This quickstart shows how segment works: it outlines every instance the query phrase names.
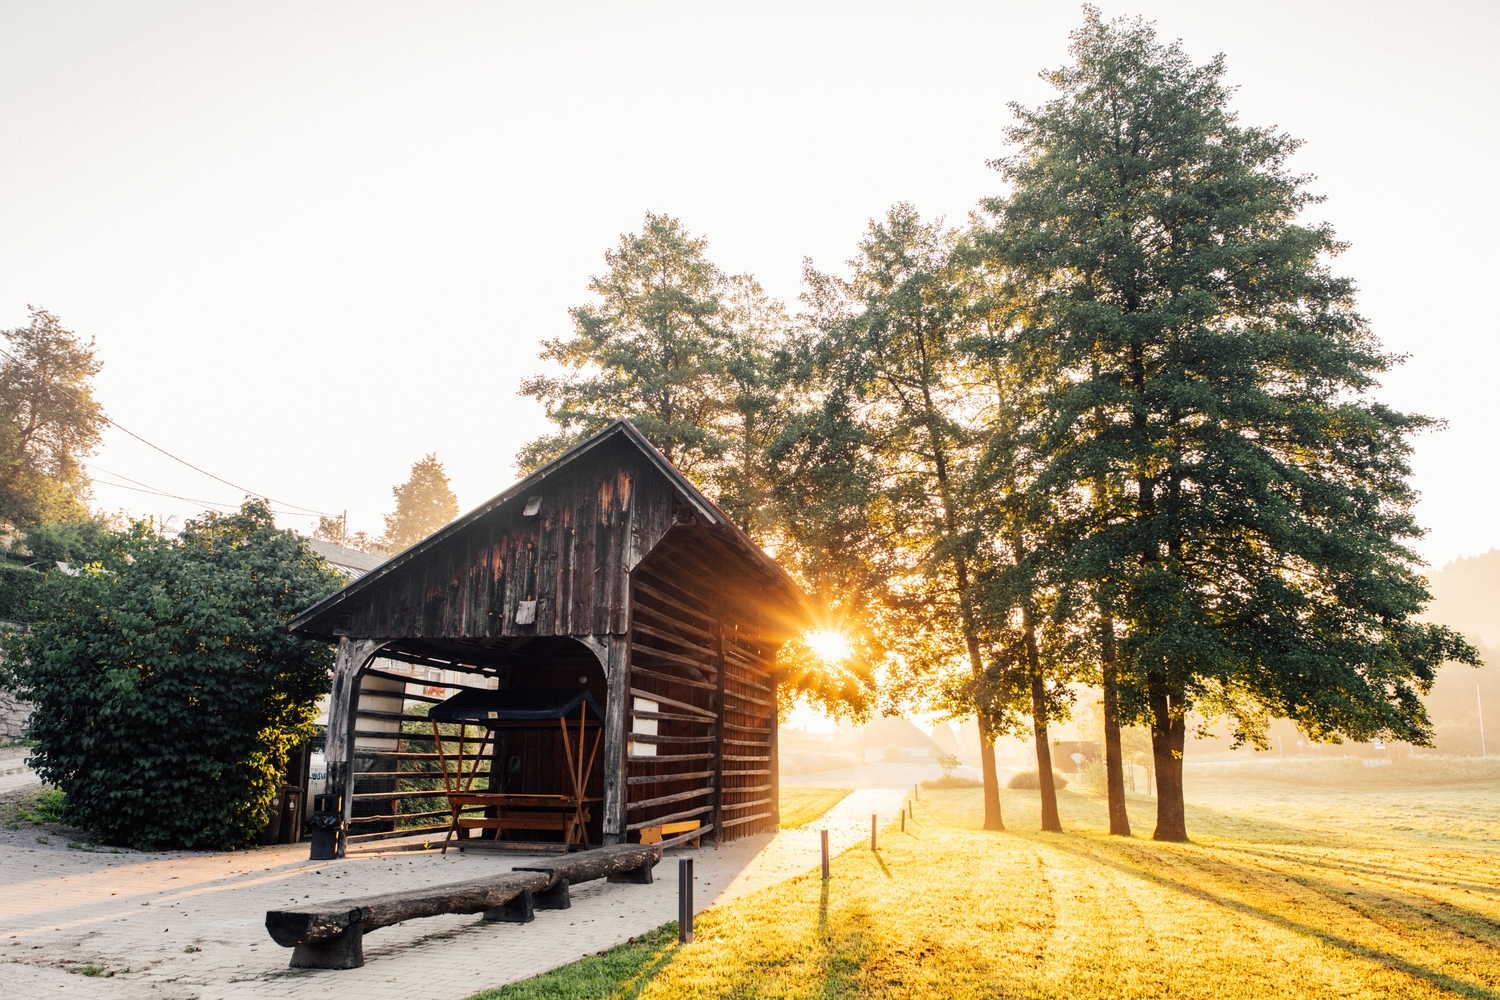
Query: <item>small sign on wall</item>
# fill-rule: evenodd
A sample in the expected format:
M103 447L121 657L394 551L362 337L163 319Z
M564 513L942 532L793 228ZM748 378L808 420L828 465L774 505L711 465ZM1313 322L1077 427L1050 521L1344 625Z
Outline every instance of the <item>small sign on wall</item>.
M535 622L537 601L533 600L531 601L522 601L518 602L515 621L517 625L526 624L531 624Z
M658 735L658 720L637 717L633 717L631 731L634 734L654 736ZM657 745L653 742L638 742L633 740L629 742L628 754L632 756L657 756ZM660 703L636 696L633 701L633 712L657 713Z

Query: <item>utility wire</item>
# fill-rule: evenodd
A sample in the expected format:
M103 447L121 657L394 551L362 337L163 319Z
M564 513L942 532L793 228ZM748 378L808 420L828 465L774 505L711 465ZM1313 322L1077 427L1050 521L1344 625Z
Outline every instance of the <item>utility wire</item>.
M250 496L260 496L277 503L313 514L322 516L337 517L341 515L315 509L276 499L242 487L205 470L171 453L124 427L104 413L101 408L101 415L106 423L171 459L197 472ZM27 363L0 348L0 355L17 364L36 370L36 366ZM86 398L71 386L55 383L86 402L96 402Z
M96 465L90 467L111 476L115 476L135 485L130 486L91 476L92 482L118 489L130 490L207 506L225 511L238 509L235 504L210 501L204 499L186 497L158 489L118 473L112 472ZM307 516L299 511L277 510L273 508L274 513L300 517Z

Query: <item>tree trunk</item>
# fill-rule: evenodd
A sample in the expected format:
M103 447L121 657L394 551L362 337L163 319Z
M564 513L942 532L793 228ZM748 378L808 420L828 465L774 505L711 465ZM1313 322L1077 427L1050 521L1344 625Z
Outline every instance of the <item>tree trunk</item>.
M989 730L988 722L981 713L976 713L979 732L984 805L984 830L1004 831L998 790L998 776L995 759L992 735ZM964 624L966 635L966 643L974 676L978 678L983 675L982 662L977 635L972 627L971 617L967 609L967 597L965 596ZM960 578L967 587L967 570L964 561L959 559Z
M1032 711L1041 803L1041 827L1044 832L1062 832L1058 811L1047 728L1047 711L1043 681L1034 632L1028 621L1025 627L1025 639L1027 656L1031 677Z
M1183 790L1183 756L1186 722L1181 693L1169 694L1165 680L1160 674L1152 673L1147 681L1152 715L1152 740L1157 790L1157 823L1152 839L1159 841L1187 842Z
M1004 831L998 789L998 779L992 735L987 721L982 714L977 717L980 740L980 749L983 780L984 814L984 830Z
M1122 750L1118 716L1117 662L1113 620L1105 615L1103 623L1101 667L1103 694L1103 719L1107 789L1111 834L1129 837L1131 833L1125 797Z

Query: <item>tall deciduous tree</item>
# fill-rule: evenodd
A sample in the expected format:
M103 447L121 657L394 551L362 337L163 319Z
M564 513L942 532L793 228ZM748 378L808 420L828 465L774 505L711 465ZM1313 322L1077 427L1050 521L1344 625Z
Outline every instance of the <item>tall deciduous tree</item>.
M89 483L81 460L97 445L107 419L92 393L92 380L101 369L92 340L86 342L64 327L58 317L44 309L32 307L30 325L0 332L6 342L6 355L0 358L0 521L24 525L85 518Z
M382 542L397 551L410 547L455 519L459 512L458 501L451 489L444 468L433 453L413 464L408 482L391 489L396 501L396 510L385 516L385 534Z
M857 441L867 453L873 493L881 499L868 512L887 519L887 578L893 603L906 612L887 636L906 678L939 675L958 658L974 676L984 673L984 642L978 618L974 549L977 540L974 489L979 446L970 391L972 356L965 348L964 286L953 260L957 237L940 223L925 223L911 205L899 204L869 227L847 280L809 270L810 301L818 303L822 345L819 352L825 398L858 428ZM979 713L986 829L1003 829L989 716ZM889 679L899 695L900 675Z
M1090 574L1113 587L1120 713L1151 724L1158 788L1157 840L1186 840L1181 759L1190 711L1230 719L1236 740L1263 744L1267 718L1288 716L1317 739L1399 739L1427 745L1432 732L1420 699L1444 659L1475 663L1478 654L1453 631L1413 620L1429 596L1407 540L1418 535L1408 468L1411 435L1431 426L1431 420L1394 411L1369 398L1377 377L1398 360L1384 352L1355 308L1353 283L1331 274L1329 262L1342 248L1329 227L1297 221L1314 199L1285 163L1299 144L1283 133L1241 125L1230 110L1221 57L1198 66L1141 20L1107 22L1091 7L1072 41L1073 64L1049 76L1061 96L1035 110L1016 108L1018 155L998 163L1013 192L987 203L996 220L989 246L1035 306L1025 329L1048 361L1049 423L1056 429L1048 476L1079 487L1111 475L1127 486L1127 502L1076 544L1089 555Z
M538 376L523 382L521 392L543 402L558 431L529 444L518 458L524 470L532 470L617 418L627 417L677 466L688 474L719 459L731 445L721 426L733 403L723 392L726 338L723 326L723 274L706 257L707 241L691 235L675 217L647 213L641 233L623 235L617 247L605 253L607 272L589 282L597 301L571 309L575 335L546 342L542 357L557 362L571 374L562 377Z

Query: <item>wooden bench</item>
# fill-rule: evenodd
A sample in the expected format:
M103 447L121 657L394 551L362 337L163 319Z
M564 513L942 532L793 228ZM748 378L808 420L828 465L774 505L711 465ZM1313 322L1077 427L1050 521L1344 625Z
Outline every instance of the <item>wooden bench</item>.
M659 826L643 828L640 832L640 843L644 845L658 844L662 842L665 837L701 829L701 822L697 820L690 820L663 824ZM692 837L693 848L699 848L701 837Z
M343 969L363 966L363 934L407 920L447 913L483 913L487 919L515 922L529 922L535 909L561 909L570 906L568 886L605 877L612 882L650 884L654 867L662 857L660 847L627 845L580 852L543 866L520 868L483 878L381 894L267 911L266 928L276 944L293 949L290 967Z
M450 794L448 799L453 821L442 851L446 852L448 840L456 834L462 849L472 830L494 829L498 831L554 831L563 834L561 842L551 845L532 845L566 852L581 846L588 847L586 827L591 818L590 805L602 801L595 798L580 800L563 795L469 792L461 794ZM493 817L463 816L463 809L492 808L498 813ZM509 843L498 839L485 845L504 850Z

